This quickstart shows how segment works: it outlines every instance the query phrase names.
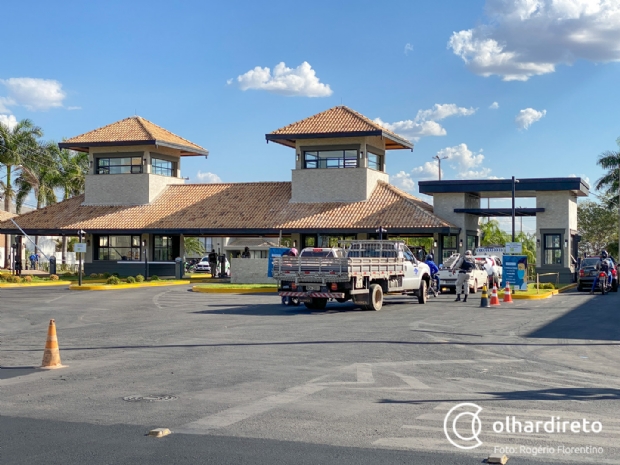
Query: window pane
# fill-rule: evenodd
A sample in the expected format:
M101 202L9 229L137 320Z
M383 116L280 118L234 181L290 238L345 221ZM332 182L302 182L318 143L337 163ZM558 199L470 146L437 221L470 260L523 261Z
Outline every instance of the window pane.
M108 236L100 236L99 239L99 246L102 247L107 247L108 245Z
M110 236L110 246L113 247L130 247L130 244L131 236Z
M141 245L140 236L132 236L132 246L137 246L139 247Z
M455 249L456 247L456 236L443 236L443 248L451 249Z
M358 154L357 150L345 150L344 153L344 157L346 158L353 159L357 159L358 155Z
M131 164L134 165L141 165L142 163L142 159L138 157L135 157L131 159Z

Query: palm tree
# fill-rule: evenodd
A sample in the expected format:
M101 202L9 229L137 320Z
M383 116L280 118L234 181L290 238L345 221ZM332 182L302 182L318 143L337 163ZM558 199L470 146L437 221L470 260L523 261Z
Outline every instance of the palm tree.
M20 165L24 155L36 147L36 139L43 136L43 132L40 128L27 119L23 119L12 128L0 122L0 165L4 165L6 181L0 181L0 193L4 198L4 208L6 212L10 211L11 201L15 197L15 193L11 183L12 168ZM8 268L9 264L8 253L5 256L4 268ZM5 243L10 245L10 235L5 235Z
M485 246L494 245L502 245L509 241L509 236L505 231L501 230L499 222L496 220L490 220L490 219L486 222L480 223L479 227L482 236L481 241L481 245Z
M21 172L20 176L16 179L16 184L18 188L16 199L16 213L20 213L24 201L31 191L33 192L36 200L36 208L39 209L45 206L57 203L57 197L54 189L59 185L59 173L58 168L59 164L58 151L54 143L39 143L37 150L28 153L22 158Z
M85 192L85 178L89 170L89 165L88 154L64 149L60 150L55 143L54 146L58 150L59 168L59 174L58 187L63 191L63 201ZM62 236L62 245L61 249L62 255L62 264L66 264L66 260L68 248L67 243L67 236Z
M606 202L609 209L618 208L619 224L619 250L620 248L620 150L616 151L606 151L598 156L597 164L607 171L605 175L598 179L596 184L595 189L603 191L609 200ZM620 148L620 137L615 141Z

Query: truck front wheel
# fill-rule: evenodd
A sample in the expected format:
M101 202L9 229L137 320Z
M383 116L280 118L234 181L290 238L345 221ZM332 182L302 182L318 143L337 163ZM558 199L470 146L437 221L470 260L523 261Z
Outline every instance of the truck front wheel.
M420 285L418 293L418 300L419 304L425 304L427 300L426 283L423 279L420 283Z
M371 284L369 287L369 303L367 307L368 310L377 311L381 310L383 303L383 292L381 286L378 284Z

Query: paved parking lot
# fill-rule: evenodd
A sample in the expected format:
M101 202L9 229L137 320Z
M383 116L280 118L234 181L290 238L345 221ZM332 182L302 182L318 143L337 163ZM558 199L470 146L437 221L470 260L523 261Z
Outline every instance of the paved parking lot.
M620 423L620 343L619 294L593 296L572 292L541 301L520 301L497 308L479 308L479 300L456 304L450 294L418 306L411 298L391 297L381 312L361 312L351 305L329 304L325 312L281 306L276 295L193 294L185 287L151 289L77 293L55 288L1 290L0 298L0 420L2 452L15 463L85 463L79 454L92 449L89 462L98 455L97 437L119 455L113 463L141 463L137 457L124 461L132 451L155 448L178 452L168 463L191 463L206 443L240 461L244 450L274 450L291 459L302 450L309 464L345 456L360 463L391 463L419 458L420 463L478 463L498 447L516 447L511 463L549 462L566 463L618 463ZM603 430L598 435L493 433L492 424L515 414L520 420L583 419L602 422ZM443 423L447 411L460 402L474 402L482 407L481 447L468 451L455 448L445 437ZM49 318L56 319L62 362L69 367L50 371L26 368L40 364ZM532 455L532 447L559 447L589 446L604 449L604 453ZM81 445L68 455L73 446L46 456L43 452L45 441ZM163 440L142 437L153 427L169 427L175 434ZM255 463L269 463L270 458L252 454ZM149 454L141 455L148 464Z

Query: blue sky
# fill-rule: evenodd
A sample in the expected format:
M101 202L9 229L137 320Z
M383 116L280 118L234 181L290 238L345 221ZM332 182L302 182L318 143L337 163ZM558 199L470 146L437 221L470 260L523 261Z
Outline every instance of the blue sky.
M593 183L601 174L594 160L603 151L617 148L620 68L620 2L599 0L487 0L416 2L251 2L166 2L153 0L93 2L12 2L3 7L5 38L9 38L0 69L0 122L29 118L44 129L46 138L58 140L85 132L136 113L210 150L210 157L184 160L183 175L202 182L220 179L225 182L289 180L295 157L291 149L266 143L263 134L341 103L379 121L416 142L414 152L394 151L386 159L393 183L416 194L418 180L435 178L433 155L449 156L442 164L443 178L581 176ZM274 74L279 62L282 73Z

